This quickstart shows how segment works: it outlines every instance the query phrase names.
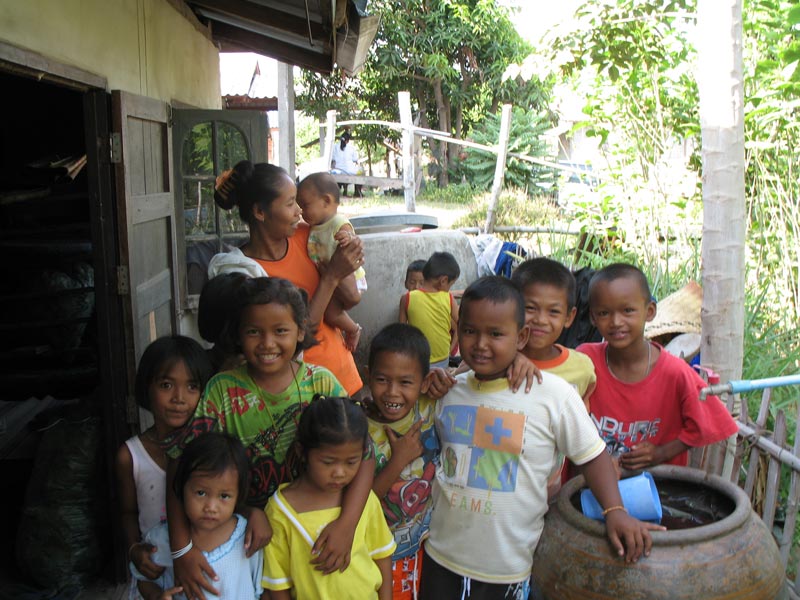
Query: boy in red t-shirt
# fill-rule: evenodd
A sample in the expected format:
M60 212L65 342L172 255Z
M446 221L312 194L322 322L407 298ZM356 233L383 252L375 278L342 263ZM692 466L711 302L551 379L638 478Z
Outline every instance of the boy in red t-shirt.
M709 396L701 402L698 394L706 384L688 364L664 351L662 347L644 338L645 323L654 318L657 310L645 275L633 265L618 263L607 266L594 275L589 286L590 315L593 323L604 338L605 342L580 345L578 350L588 355L594 364L598 383L590 401L590 414L612 454L620 456L620 465L626 469L639 470L663 463L687 466L689 448L706 446L725 439L738 432L738 427L725 406L716 396Z

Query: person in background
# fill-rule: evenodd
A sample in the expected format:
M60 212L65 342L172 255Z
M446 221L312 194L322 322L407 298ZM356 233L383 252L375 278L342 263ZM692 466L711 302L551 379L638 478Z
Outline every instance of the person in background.
M590 399L590 413L601 435L623 469L638 470L664 463L687 466L689 448L705 446L725 439L738 432L738 427L725 406L716 396L709 396L703 401L699 401L699 391L707 385L686 362L665 352L662 347L644 337L645 324L654 318L657 309L646 277L641 270L630 264L617 263L605 267L594 274L589 285L590 317L605 341L580 345L577 349L589 356L595 366L597 385Z
M354 144L350 142L352 138L349 131L345 131L340 138L339 144L334 146L332 160L336 169L342 173L349 175L358 175L362 174L359 162L359 156ZM361 184L354 184L354 197L363 197L362 188ZM342 190L342 196L347 196L347 184L339 184Z
M145 578L154 579L162 574L164 567L153 562L153 554L158 549L150 543L143 541L144 534L154 527L166 521L166 479L167 457L160 443L170 434L184 426L195 410L206 384L213 374L213 369L205 350L195 341L185 336L167 336L155 340L144 351L138 365L135 382L134 393L137 404L152 413L154 424L143 432L127 440L118 450L115 465L123 530L128 548L128 558ZM137 595L134 582L132 591Z
M209 279L203 287L199 296L197 324L200 335L204 340L213 345L207 352L214 368L214 373L229 370L239 365L243 360L241 354L234 349L226 348L223 340L225 329L230 318L230 309L235 303L239 287L250 277L246 274L241 272L226 272Z
M350 564L346 571L323 575L311 565L318 532L340 517L347 491L363 464L362 459L369 444L367 421L360 405L349 398L323 397L314 400L303 412L297 428L296 449L302 463L302 469L298 478L280 486L267 505L266 512L274 532L272 540L265 550L262 584L272 600L307 599L392 599L391 574L391 557L395 544L381 512L380 504L375 494L370 493L351 541Z
M527 344L528 330L525 324L524 301L516 286L505 277L489 276L470 284L462 297L458 328L462 358L473 371L458 376L456 385L440 400L435 412L436 428L441 445L441 460L437 470L434 488L434 504L429 537L425 543L420 594L421 600L438 600L443 598L528 600L533 557L547 512L547 481L561 452L582 466L587 483L604 510L606 533L616 554L632 563L649 554L652 543L649 530L664 530L661 526L643 523L629 516L621 503L614 464L575 390L561 378L544 371L541 382L528 393L512 393L505 375L520 350Z
M414 260L408 265L404 282L404 286L407 291L418 289L422 286L424 280L423 271L426 261L421 259L419 260Z
M458 309L454 299L449 290L460 275L460 268L454 256L447 252L434 252L423 267L424 281L418 289L407 292L400 300L398 320L402 323L408 323L418 328L428 340L431 350L431 367L448 369L450 353L455 344L455 331L458 319Z
M308 240L308 254L313 262L324 269L338 246L346 246L355 236L354 230L347 218L337 213L339 205L339 189L331 174L322 172L309 175L297 186L297 200L302 212L303 219L311 228ZM345 345L351 352L355 351L363 329L347 313L335 294L324 313L324 321L344 332ZM345 287L344 294L348 297L360 296L367 288L366 276L363 268L359 267L354 274L348 275L339 284L340 288Z

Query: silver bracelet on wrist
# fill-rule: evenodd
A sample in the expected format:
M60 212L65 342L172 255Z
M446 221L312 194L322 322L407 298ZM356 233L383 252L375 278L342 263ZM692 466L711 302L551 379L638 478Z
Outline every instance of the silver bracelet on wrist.
M186 554L193 548L193 543L191 539L188 544L184 547L176 551L171 551L171 556L173 560L179 559Z

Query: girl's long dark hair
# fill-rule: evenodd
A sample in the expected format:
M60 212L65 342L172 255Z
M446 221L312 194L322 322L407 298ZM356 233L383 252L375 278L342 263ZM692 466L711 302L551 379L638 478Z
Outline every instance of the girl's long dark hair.
M263 211L269 212L270 205L279 195L286 182L292 182L287 171L280 167L265 163L253 163L244 159L235 165L227 181L215 190L214 197L216 204L227 211L238 206L241 219L251 225L254 218L253 211L253 206L258 204Z

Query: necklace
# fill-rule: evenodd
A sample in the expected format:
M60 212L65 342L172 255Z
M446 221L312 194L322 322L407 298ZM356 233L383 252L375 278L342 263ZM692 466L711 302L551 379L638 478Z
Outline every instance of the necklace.
M649 374L651 370L651 355L652 345L648 340L647 345L647 364L646 369L644 375L642 379L645 379ZM612 377L613 377L619 381L624 381L615 375L615 374L611 368L609 361L608 352L608 346L606 346L605 351L605 363L608 370Z
M255 392L258 398L264 406L264 409L269 417L271 426L271 430L277 432L277 424L270 408L271 403L264 395L270 393L262 389L260 385L256 382L254 377L248 371L248 375L253 383ZM291 360L290 367L292 375L292 380L297 396L298 405L302 405L302 395L297 377L300 370L300 365ZM291 384L283 391L288 392L287 399L293 394L290 390ZM295 426L297 423L298 418L295 418Z
M151 427L142 433L142 437L158 444L162 443L158 436L153 427Z

